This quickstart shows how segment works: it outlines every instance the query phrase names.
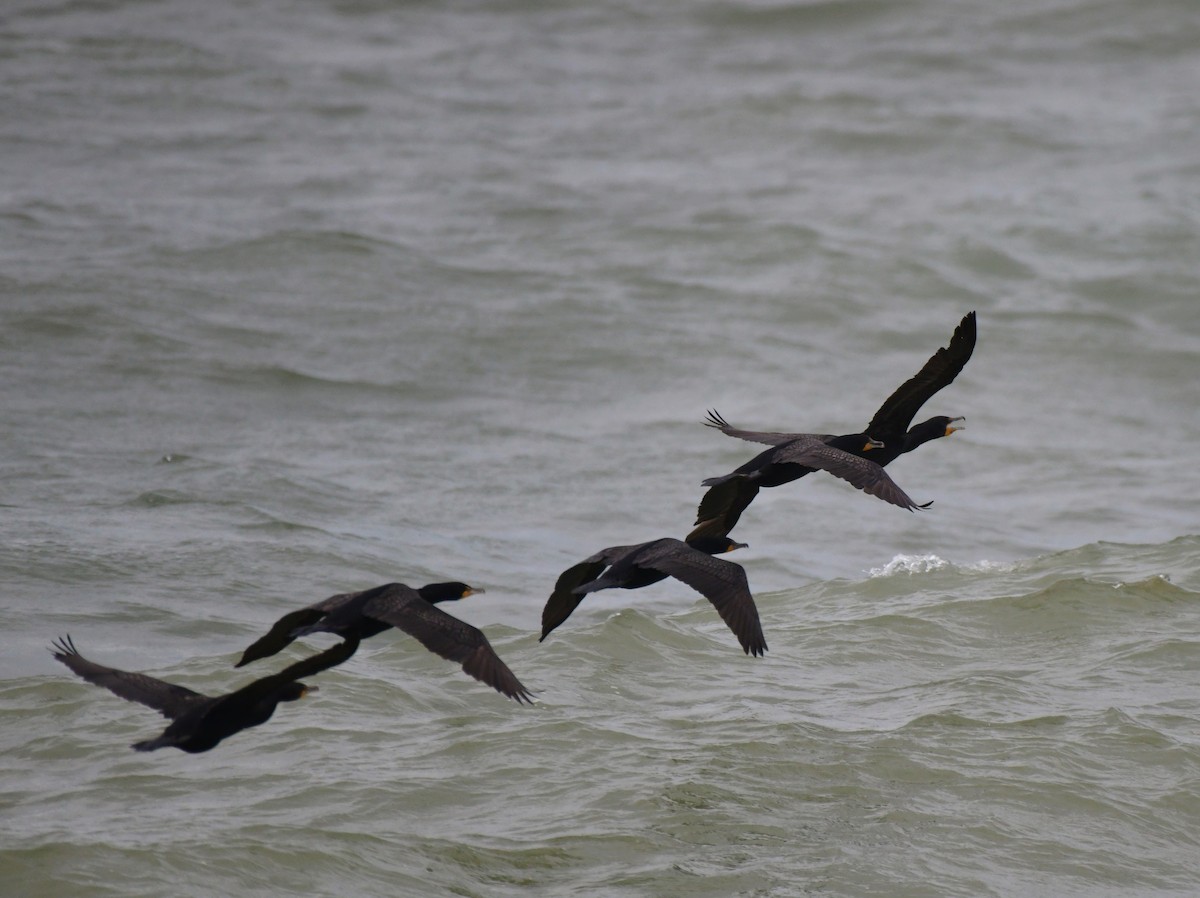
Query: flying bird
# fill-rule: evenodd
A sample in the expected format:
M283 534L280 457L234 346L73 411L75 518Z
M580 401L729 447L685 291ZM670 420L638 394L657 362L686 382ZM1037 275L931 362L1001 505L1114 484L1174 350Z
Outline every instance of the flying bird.
M885 473L872 467L846 468L863 486L847 475L801 458L816 442L864 460L880 468L929 441L949 435L962 428L963 417L936 416L912 427L908 426L927 399L952 382L971 357L976 343L976 313L972 311L963 317L946 347L939 348L919 371L891 394L861 433L835 435L754 431L736 429L715 411L710 411L706 424L736 438L772 446L727 476L704 481L710 488L698 507L695 530L688 537L728 534L761 488L782 485L821 468L869 493L910 510L925 506L903 501L891 488L895 486Z
M236 666L240 667L258 659L275 654L299 637L317 632L331 632L347 638L365 639L394 627L416 638L427 649L448 660L460 663L467 674L515 700L532 703L532 696L499 657L481 631L437 608L436 603L457 600L485 592L458 582L430 584L416 589L401 583L390 583L359 592L339 594L283 616L272 627L270 631L246 649Z
M700 538L684 542L670 537L633 545L606 548L564 571L559 577L543 611L541 641L566 620L588 593L609 588L635 589L673 577L694 588L710 601L748 654L760 657L767 649L757 610L750 592L744 569L740 565L711 556L747 546L724 537Z
M120 698L150 706L172 721L159 737L132 744L136 751L149 751L172 746L192 754L211 750L224 739L245 729L262 724L269 720L280 702L295 701L318 688L297 681L330 668L348 659L358 647L358 639L352 637L327 650L290 665L278 673L255 681L231 693L213 697L140 673L123 671L90 661L79 654L69 635L56 641L51 648L54 657L86 681L108 689Z

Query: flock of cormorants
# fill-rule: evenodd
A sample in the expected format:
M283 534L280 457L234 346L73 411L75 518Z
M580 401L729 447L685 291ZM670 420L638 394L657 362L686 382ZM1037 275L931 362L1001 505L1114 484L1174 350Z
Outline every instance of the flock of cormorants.
M761 656L768 649L743 567L713 556L746 546L727 536L760 489L783 485L817 470L826 471L870 495L910 511L928 507L914 502L884 471L885 465L920 445L955 432L962 417L937 416L909 428L924 402L953 381L972 355L976 340L975 311L961 320L948 345L934 353L917 374L900 386L883 404L863 431L846 435L745 431L733 427L714 410L705 423L733 437L770 447L730 473L702 481L709 488L700 503L694 529L683 541L671 538L603 549L561 573L543 610L540 642L568 618L588 593L610 588L636 589L673 576L708 598L748 655ZM81 657L68 635L53 643L52 654L84 680L106 688L123 699L148 705L172 721L160 736L131 746L142 752L172 746L191 753L207 751L232 734L268 721L280 702L293 701L316 689L299 681L340 664L355 654L361 640L395 627L413 636L432 652L460 664L466 673L518 702L532 702L532 695L499 657L481 631L441 610L438 605L484 591L456 581L414 588L395 582L357 592L339 594L285 615L244 652L236 667L276 654L299 637L320 631L339 635L342 642L228 694L212 697L142 674L103 666Z

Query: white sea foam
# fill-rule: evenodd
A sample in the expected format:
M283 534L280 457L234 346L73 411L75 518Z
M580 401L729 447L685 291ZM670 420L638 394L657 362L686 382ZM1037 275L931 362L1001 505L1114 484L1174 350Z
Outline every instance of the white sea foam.
M896 556L889 562L881 567L872 568L867 572L871 578L890 576L903 573L910 574L926 573L951 566L949 562L934 553L918 555L900 554Z
M975 572L999 572L1012 569L1013 565L1009 563L986 560L961 564L951 562L933 553L919 554L906 554L900 553L885 565L869 569L867 573L872 578L885 577L900 574L922 574L949 568L962 571Z

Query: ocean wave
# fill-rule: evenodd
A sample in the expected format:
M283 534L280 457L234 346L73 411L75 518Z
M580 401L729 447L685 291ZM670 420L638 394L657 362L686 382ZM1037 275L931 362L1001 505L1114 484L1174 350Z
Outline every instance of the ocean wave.
M883 566L872 568L867 571L868 576L872 578L890 577L903 574L916 575L947 570L990 573L1011 570L1013 566L1005 563L983 560L976 562L961 564L955 564L933 553L923 554L899 554Z

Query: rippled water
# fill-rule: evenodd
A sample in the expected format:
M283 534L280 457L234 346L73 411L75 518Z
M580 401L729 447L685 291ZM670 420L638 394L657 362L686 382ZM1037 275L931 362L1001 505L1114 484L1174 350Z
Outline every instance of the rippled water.
M163 3L13 4L0 26L4 190L0 214L0 414L5 434L0 545L6 632L0 678L0 893L22 896L321 895L1192 896L1200 892L1198 419L1200 206L1195 151L1200 14L1190 2L1103 0L602 4ZM734 469L756 449L700 426L713 406L740 427L836 432L858 429L974 308L980 319L975 358L925 412L968 416L967 430L898 460L888 471L928 511L910 515L819 476L761 494L736 531L770 651L748 659L708 604L680 583L594 594L542 644L539 612L558 572L600 548L689 531L703 478ZM393 632L320 678L321 692L204 755L130 752L162 719L70 676L44 649L67 632L88 658L218 693L248 681L237 654L283 612L348 588L455 578L488 590L451 610L480 627L539 702L520 708Z

